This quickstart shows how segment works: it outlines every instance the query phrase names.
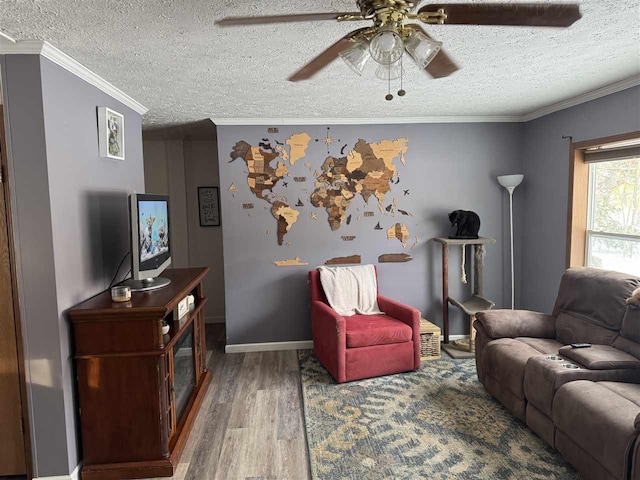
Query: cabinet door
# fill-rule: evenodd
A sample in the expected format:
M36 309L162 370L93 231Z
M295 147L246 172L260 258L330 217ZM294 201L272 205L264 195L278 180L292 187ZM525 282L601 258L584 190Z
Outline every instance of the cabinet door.
M199 312L194 320L194 358L196 374L196 383L199 383L202 372L201 349L201 342L202 332L199 319L201 314Z
M161 415L160 419L161 423L162 455L164 458L168 458L170 454L169 447L169 440L173 431L173 423L171 391L171 379L169 373L169 359L168 355L162 355L159 360L160 384L159 394L160 392Z
M202 372L204 373L207 369L207 356L206 337L205 316L204 309L200 313L201 336L200 341L201 348L200 351L201 358Z
M196 340L196 360L198 368L198 381L201 375L206 371L206 343L204 319L204 312L202 309L198 314L196 319L194 319L196 326L197 335Z

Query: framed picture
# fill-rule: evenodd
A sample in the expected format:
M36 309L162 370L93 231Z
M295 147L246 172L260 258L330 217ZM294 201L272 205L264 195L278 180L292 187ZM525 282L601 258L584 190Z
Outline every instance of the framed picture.
M124 119L125 116L106 107L98 107L98 121L99 137L98 135L100 157L120 160L125 161L125 156Z
M210 187L198 187L199 218L201 227L210 226L221 226L220 217L220 205L219 188L215 186Z

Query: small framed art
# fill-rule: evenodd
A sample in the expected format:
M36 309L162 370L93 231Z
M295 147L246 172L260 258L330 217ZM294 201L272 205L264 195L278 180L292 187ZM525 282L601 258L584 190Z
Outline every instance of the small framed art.
M209 187L198 187L199 218L201 227L212 226L221 226L220 217L220 204L219 189L216 185Z
M125 161L124 117L125 116L117 112L106 107L98 107L98 121L99 137L98 135L100 157Z

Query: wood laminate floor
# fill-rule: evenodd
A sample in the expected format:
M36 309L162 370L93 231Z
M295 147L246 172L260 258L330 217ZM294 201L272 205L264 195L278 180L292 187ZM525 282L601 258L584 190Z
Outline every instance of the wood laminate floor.
M208 367L212 372L212 379L176 472L172 480L309 480L310 476L303 415L300 376L296 351L267 352L224 354L224 333L222 325L207 325L206 331L208 354Z

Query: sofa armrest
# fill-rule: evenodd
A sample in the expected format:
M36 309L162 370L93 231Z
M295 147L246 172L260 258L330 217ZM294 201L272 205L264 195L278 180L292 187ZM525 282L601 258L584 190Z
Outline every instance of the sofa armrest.
M379 294L377 299L379 308L387 315L403 322L412 328L412 337L414 345L414 368L417 369L420 367L420 323L421 315L420 311L415 308L391 299Z
M338 382L346 382L345 360L346 354L346 336L345 319L336 312L328 305L323 302L315 300L311 302L311 314L314 351L319 360L330 372Z
M493 339L504 338L526 337L543 338L555 338L555 317L541 313L523 310L492 310L480 312L476 315L477 320L483 327L488 336Z

